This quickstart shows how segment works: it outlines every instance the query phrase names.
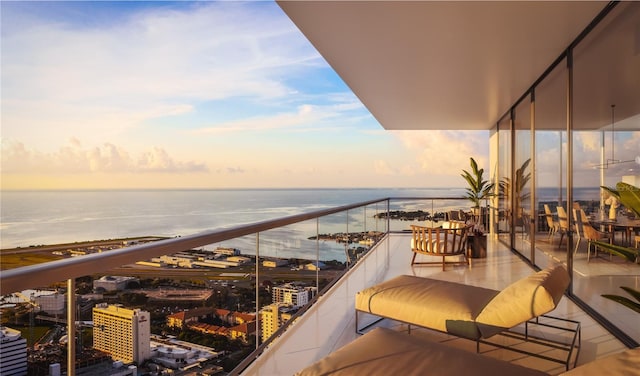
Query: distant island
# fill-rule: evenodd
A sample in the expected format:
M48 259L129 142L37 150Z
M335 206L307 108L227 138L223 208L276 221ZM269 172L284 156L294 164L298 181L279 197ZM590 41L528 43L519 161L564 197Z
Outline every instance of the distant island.
M430 212L421 210L409 211L396 210L394 211L384 212L374 215L374 218L384 219L388 218L394 220L417 221L436 220L443 220L446 218L446 214L443 212L435 212L432 216Z

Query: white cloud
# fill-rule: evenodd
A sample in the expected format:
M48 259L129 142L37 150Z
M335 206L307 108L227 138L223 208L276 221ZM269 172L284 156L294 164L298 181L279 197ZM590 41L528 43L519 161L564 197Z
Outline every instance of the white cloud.
M459 175L462 169L469 169L469 158L474 157L480 166L488 172L490 168L488 158L488 132L484 131L473 132L469 131L392 131L416 157L416 162L421 166L422 171L438 175Z
M72 134L88 139L95 136L116 135L123 130L141 124L147 120L193 112L199 103L227 98L281 98L293 91L282 78L312 66L327 65L288 19L282 16L276 5L232 2L212 3L185 3L180 9L146 8L133 12L128 18L115 20L111 26L89 27L31 18L26 14L19 30L3 30L2 76L3 88L3 137L22 140L53 132L65 138ZM47 137L41 136L40 143L47 142Z
M597 151L600 149L601 141L601 134L598 132L578 132L576 139L576 144L581 146L582 151L589 152Z
M178 173L207 172L208 168L204 163L191 161L178 161L171 157L166 150L156 147L144 152L137 158L133 158L127 150L112 143L106 143L102 145L85 149L77 138L72 138L67 145L52 153L45 153L37 150L29 149L22 143L16 142L2 142L2 174L62 174L66 173L75 174L94 173L98 172L107 173Z

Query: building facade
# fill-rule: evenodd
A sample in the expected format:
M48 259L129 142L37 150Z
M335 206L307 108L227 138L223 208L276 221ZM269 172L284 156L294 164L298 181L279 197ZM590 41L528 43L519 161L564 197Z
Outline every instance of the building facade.
M272 304L265 306L260 312L261 337L263 342L270 337L286 322L290 320L297 310L296 308L289 304L283 303L272 303Z
M292 283L288 283L283 285L272 287L272 299L273 303L286 303L296 307L300 307L306 305L317 293L317 287L308 287L296 285Z
M214 313L214 309L210 307L200 307L198 308L192 309L175 313L167 316L166 322L169 327L174 327L183 328L190 323L196 323L202 320L212 317Z
M116 291L125 290L130 282L137 282L139 281L136 277L120 276L104 276L99 279L93 281L93 290L103 289L105 291Z
M27 358L26 339L22 338L20 331L6 327L0 327L0 375L7 376L14 376L27 375Z
M100 304L93 309L93 316L94 328L93 332L94 348L110 354L114 360L119 360L125 363L135 363L139 364L150 357L150 313L137 309L131 310L118 305L114 305Z

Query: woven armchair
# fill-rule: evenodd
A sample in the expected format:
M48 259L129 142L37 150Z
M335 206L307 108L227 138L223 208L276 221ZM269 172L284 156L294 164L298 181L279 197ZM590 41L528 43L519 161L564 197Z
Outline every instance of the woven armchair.
M446 264L470 264L466 254L467 248L467 237L471 227L463 222L444 222L441 227L431 227L411 225L412 233L411 248L414 253L411 263L413 265L441 265L444 272ZM419 254L432 257L440 257L442 261L425 261L417 262L416 258ZM454 256L458 259L454 261L446 259ZM462 260L459 259L462 255Z

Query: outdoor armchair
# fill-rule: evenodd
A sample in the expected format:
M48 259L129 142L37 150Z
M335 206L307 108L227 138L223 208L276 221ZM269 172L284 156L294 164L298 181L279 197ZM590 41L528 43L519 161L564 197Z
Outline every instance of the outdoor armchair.
M411 225L412 232L411 249L414 254L411 263L413 265L441 265L444 272L446 264L469 264L466 253L467 247L467 236L471 226L463 222L449 221L444 223L439 227L434 227ZM417 255L421 255L441 258L441 261L416 261ZM458 260L452 261L446 259L455 256ZM462 255L462 260L459 259Z

